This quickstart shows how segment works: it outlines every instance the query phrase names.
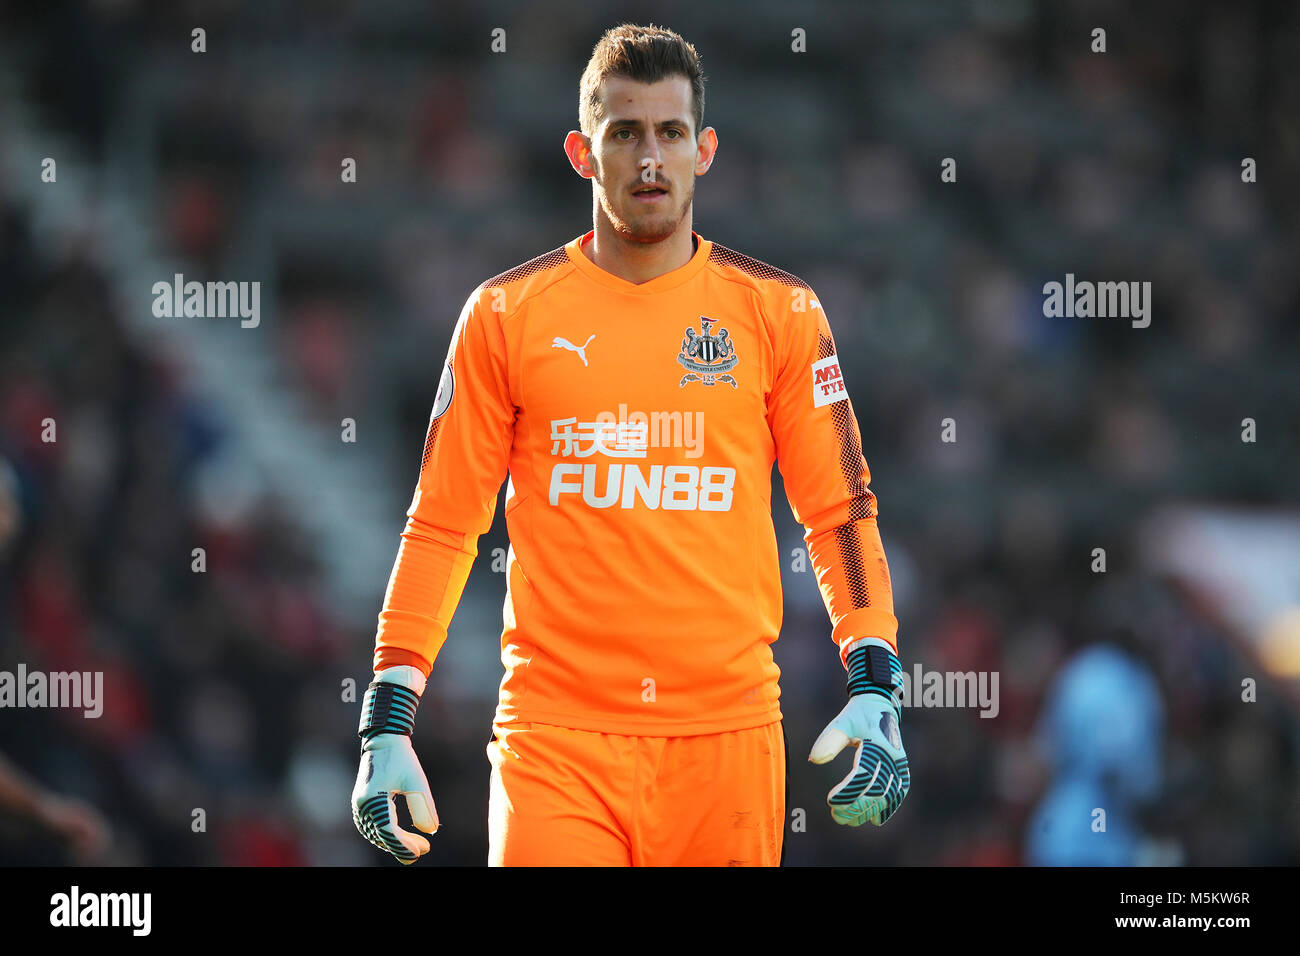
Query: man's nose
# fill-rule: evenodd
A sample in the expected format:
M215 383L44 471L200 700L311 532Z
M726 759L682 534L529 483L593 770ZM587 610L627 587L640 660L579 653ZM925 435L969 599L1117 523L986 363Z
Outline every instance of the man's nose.
M656 141L652 141L644 148L640 162L641 177L643 181L652 181L657 178L658 170L662 165L662 157Z

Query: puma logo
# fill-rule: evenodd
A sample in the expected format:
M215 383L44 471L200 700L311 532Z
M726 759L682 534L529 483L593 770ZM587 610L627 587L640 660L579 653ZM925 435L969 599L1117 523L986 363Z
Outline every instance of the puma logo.
M594 339L595 335L591 334L582 346L577 346L567 340L566 338L557 336L553 339L552 348L564 348L576 352L583 361L584 367L589 365L585 352L586 346Z

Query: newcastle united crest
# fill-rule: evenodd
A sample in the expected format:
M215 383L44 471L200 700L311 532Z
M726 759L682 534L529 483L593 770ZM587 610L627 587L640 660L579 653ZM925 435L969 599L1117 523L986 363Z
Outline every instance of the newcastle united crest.
M717 382L729 384L738 389L738 383L732 375L728 374L738 363L733 343L729 340L727 328L719 328L715 335L709 331L717 321L700 315L701 332L697 334L694 328L688 327L677 360L688 372L680 379L679 386L684 387L688 382L699 381L706 386L713 386Z

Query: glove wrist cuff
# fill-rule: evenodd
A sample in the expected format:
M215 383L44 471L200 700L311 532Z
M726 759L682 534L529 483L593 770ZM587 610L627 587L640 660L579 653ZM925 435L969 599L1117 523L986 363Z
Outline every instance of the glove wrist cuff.
M368 686L363 701L358 736L367 741L378 734L396 734L409 736L413 731L416 711L419 703L421 686L407 686L424 684L423 680L415 681L403 672L415 668L397 667L386 670ZM424 678L417 670L416 676Z
M851 644L847 656L848 672L847 691L850 698L870 694L885 697L896 704L902 687L902 668L897 656L886 643L872 639L862 639Z

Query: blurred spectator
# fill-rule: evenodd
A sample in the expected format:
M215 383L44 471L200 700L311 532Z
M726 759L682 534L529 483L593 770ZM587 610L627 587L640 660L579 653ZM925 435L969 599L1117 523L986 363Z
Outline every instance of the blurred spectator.
M56 836L66 847L74 863L94 863L103 851L110 837L109 826L95 808L81 800L44 790L20 772L13 764L0 753L0 813L11 814Z
M1156 798L1162 781L1164 716L1158 688L1146 669L1113 646L1096 646L1079 653L1067 664L1049 693L1040 731L1040 750L1049 756L1053 769L1052 786L1030 820L1026 861L1033 865L1078 866L1132 866L1141 861L1144 835L1136 811Z

